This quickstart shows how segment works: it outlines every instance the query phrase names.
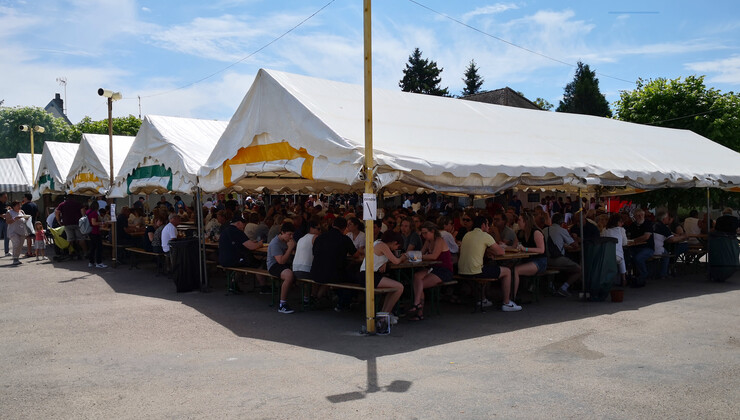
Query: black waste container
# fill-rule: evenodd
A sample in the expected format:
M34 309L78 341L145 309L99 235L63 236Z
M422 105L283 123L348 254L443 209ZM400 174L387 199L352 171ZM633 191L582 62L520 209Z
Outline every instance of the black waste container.
M187 292L198 289L200 285L199 273L198 238L186 238L182 239L174 239L170 241L170 253L172 268L172 274L177 292Z
M615 278L618 273L618 268L616 258L616 251L617 239L608 237L600 237L593 239L586 239L583 243L585 270L585 276L584 287L590 294L590 300L595 301L603 301L609 295L614 283Z
M715 232L711 232L709 236L708 249L708 254L710 270L710 280L722 282L731 276L740 267L740 247L738 243L737 235L726 234Z

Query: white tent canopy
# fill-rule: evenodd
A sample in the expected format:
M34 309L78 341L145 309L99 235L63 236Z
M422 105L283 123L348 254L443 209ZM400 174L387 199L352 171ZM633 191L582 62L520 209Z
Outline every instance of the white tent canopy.
M122 197L129 194L143 194L174 192L190 194L197 183L197 173L205 162L229 122L149 115L145 117L132 145L116 176L110 197Z
M35 176L38 172L41 156L37 154L33 156L33 172L31 168L32 155L29 153L17 153L16 158L25 176L26 176L29 187L29 191L33 189L34 180Z
M49 193L64 193L66 180L75 155L79 147L79 143L69 143L45 141L44 147L36 175L36 187L33 192L35 200L42 194Z
M79 194L105 195L109 189L110 185L110 139L108 135L94 134L83 134L79 147L69 171L66 181L66 188L69 193ZM134 136L113 136L113 166L114 174L118 172L134 141Z
M18 192L27 193L31 191L31 187L16 158L4 158L0 160L0 193L7 192Z
M740 154L689 131L652 127L598 117L523 109L448 98L376 89L373 93L373 133L377 188L384 187L391 191L412 191L423 188L452 193L489 194L518 185L543 186L628 186L631 190L667 187L718 186L740 183ZM276 191L360 188L364 151L363 87L359 86L262 69L200 173L204 191L247 190L265 186Z

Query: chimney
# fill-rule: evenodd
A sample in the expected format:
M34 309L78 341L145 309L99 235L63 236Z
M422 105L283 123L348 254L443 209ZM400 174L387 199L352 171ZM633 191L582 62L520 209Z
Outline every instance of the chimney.
M63 105L63 101L61 98L60 93L56 93L53 102L62 110L64 109Z

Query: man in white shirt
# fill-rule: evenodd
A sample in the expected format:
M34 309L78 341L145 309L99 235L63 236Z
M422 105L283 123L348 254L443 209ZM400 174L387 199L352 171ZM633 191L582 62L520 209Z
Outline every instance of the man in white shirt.
M169 216L169 223L163 228L161 236L162 250L167 254L170 250L170 240L177 238L177 227L180 222L180 216L176 213L171 213Z

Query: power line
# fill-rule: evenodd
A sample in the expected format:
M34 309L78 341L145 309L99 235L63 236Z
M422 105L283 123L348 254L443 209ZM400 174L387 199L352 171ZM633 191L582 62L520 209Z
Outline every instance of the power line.
M195 81L168 91L167 91L145 96L139 96L139 99L144 98L150 98L167 94L198 84L218 74L223 72L257 54L281 39L321 12L337 0L330 0L330 1L310 15L291 28L269 42L248 55L235 62L234 62L219 70Z
M479 33L514 47L549 60L572 67L577 67L576 65L544 54L524 47L502 38L496 36L479 29L443 13L433 9L415 0L407 0L410 2L418 6L452 21ZM636 82L604 74L600 72L595 72L601 76L621 81L632 84Z
M672 121L699 116L705 115L722 110L720 109L713 109L715 110L711 110L684 116L672 118L660 121L648 123L645 124L649 125L656 125L661 124Z

